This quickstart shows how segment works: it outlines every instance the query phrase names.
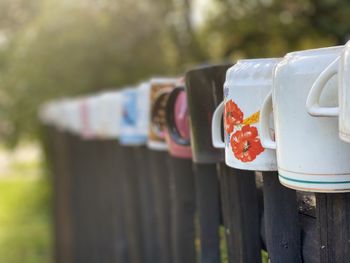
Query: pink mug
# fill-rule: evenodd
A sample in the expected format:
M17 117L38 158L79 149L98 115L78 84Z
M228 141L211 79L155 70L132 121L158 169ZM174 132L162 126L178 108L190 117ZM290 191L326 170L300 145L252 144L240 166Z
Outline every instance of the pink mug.
M192 159L192 152L190 144L190 134L189 117L187 101L186 94L183 83L171 91L168 98L166 108L166 124L165 137L167 142L170 155L179 158Z

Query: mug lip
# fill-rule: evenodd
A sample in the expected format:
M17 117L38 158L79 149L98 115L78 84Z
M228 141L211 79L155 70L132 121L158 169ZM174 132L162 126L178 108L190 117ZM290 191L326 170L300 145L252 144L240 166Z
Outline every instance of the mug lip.
M283 59L283 57L273 57L269 58L245 58L237 60L236 64L247 62L277 62Z
M232 67L235 63L236 62L227 62L229 63L217 64L206 64L200 65L194 68L192 68L186 71L185 75L189 74L193 72L199 72L197 71L208 70L213 69L226 67L228 68Z
M180 77L152 77L149 82L151 86L155 84L176 84L179 78Z
M342 51L344 49L345 45L338 45L336 46L324 47L318 48L308 49L296 51L290 52L285 55L285 57L288 57L300 55L319 55L319 52L323 52L333 53Z

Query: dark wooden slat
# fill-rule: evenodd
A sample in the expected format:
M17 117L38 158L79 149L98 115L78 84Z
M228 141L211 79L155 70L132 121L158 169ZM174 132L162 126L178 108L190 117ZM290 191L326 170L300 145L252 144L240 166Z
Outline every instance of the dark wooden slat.
M128 258L128 251L125 246L126 240L125 225L125 220L122 207L123 203L121 174L120 171L120 155L116 155L116 151L121 154L120 148L114 140L101 140L97 142L100 149L100 154L97 160L100 164L99 188L97 190L100 197L99 202L100 211L99 218L100 226L98 227L99 231L99 249L101 252L100 259L104 258L104 262L127 262Z
M220 216L220 207L219 184L217 173L216 164L200 164L198 163L194 165L195 173L195 185L197 197L197 205L199 222L200 250L199 258L201 263L220 263L220 240L219 236Z
M297 203L296 192L281 185L278 179L278 172L263 172L264 211L265 220L265 225L266 245L271 262L277 263L281 262L286 263L293 263L302 262L301 251L301 232L299 223Z
M144 146L133 147L133 149L138 170L138 179L139 183L138 187L140 194L140 202L142 230L142 236L143 238L142 243L143 253L144 257L143 262L148 263L154 263L159 261L160 255L160 251L158 248L157 232L156 223L156 218L155 201L154 190L152 186L152 180L150 168L149 157L149 150Z
M244 171L235 169L228 167L222 162L220 165L220 187L226 238L228 247L228 252L229 262L253 263L261 261L260 230L259 202L258 193L255 182L255 173L250 171Z
M131 263L137 263L142 262L143 258L144 258L142 244L143 237L142 236L142 225L141 216L140 197L138 176L139 176L138 172L136 159L134 153L133 147L128 146L124 146L120 148L122 152L121 156L123 173L123 195L125 200L124 205L126 221L127 235L129 247L129 257Z
M156 212L156 220L157 224L155 225L158 236L158 246L160 257L157 262L165 262L172 263L173 261L172 257L171 228L171 203L170 180L170 176L168 166L168 153L163 151L156 151L150 150L149 155L149 160L150 168L152 179L152 187L154 190L154 201Z
M194 217L196 204L195 201L194 176L192 162L192 160L175 158L176 157L169 157L170 180L172 199L172 241L173 263L191 263L196 262L195 235Z
M317 229L316 224L316 218L300 213L299 214L299 221L301 226L302 234L301 232L302 252L303 262L306 263L318 263L319 261L319 246Z
M349 262L350 258L350 193L342 194L320 194L316 194L316 207L317 229L319 235L320 245L319 262L336 263Z
M55 249L54 253L55 257L55 262L60 263L72 263L74 255L73 238L72 216L70 208L70 193L71 185L69 163L69 152L67 148L67 137L65 133L58 131L55 127L47 126L44 131L45 132L47 153L49 154L48 159L52 172L53 193L54 199L54 231Z

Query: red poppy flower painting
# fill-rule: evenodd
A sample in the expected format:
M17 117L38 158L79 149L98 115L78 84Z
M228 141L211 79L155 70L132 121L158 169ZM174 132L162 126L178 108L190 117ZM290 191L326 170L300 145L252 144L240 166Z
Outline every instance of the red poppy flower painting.
M226 102L224 112L224 123L227 134L231 134L234 130L235 125L241 124L243 121L243 113L239 108L236 103L235 104L232 100L228 100L230 101Z
M235 157L243 162L250 162L256 159L257 156L264 151L264 149L261 144L260 140L258 137L258 132L257 128L249 125L246 125L242 127L242 129L237 131L231 136L230 141L231 146Z

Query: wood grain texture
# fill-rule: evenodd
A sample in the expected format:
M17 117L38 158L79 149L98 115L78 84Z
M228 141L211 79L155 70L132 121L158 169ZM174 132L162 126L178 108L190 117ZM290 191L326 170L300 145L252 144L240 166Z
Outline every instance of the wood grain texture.
M160 255L159 262L166 262L173 263L172 250L172 246L171 227L172 223L171 212L171 203L170 180L170 175L168 165L168 153L163 151L155 151L151 150L149 153L149 160L150 168L152 179L152 186L154 190L154 197L155 195L154 203L156 211L156 225L158 237L158 247Z
M255 182L255 173L250 171L244 171L235 169L228 167L223 163L219 164L220 172L220 187L226 238L228 247L228 252L229 262L253 263L261 261L260 222L258 192Z
M317 229L320 243L319 248L319 262L324 263L324 262L331 263L338 263L349 262L350 258L350 193L342 194L320 194L322 193L316 195L316 207Z
M195 171L195 183L197 198L197 206L199 226L200 248L200 252L199 259L201 263L217 263L221 262L220 255L220 241L219 232L221 208L220 207L219 182L217 172L216 164L201 164L197 163L194 165Z
M302 262L301 250L301 231L299 221L296 192L283 186L279 182L277 172L263 172L264 213L266 244L268 252L271 262L277 263L281 262L286 263L295 263Z
M126 222L127 236L129 247L129 258L130 262L135 263L143 262L142 261L144 257L143 253L142 242L143 238L142 233L141 206L141 199L139 189L138 170L135 156L133 147L129 146L121 146L121 157L122 163L121 167L123 170L123 185L124 207Z
M194 226L195 202L194 175L193 171L192 160L188 159L181 159L173 157L169 157L170 183L171 188L172 212L172 227L171 231L172 239L172 255L174 263L189 263L196 262L195 237L195 224Z
M70 195L71 189L71 177L69 163L70 154L69 155L67 134L59 131L53 127L47 125L44 130L47 154L48 154L47 158L52 172L52 177L54 216L54 255L56 263L73 263L74 259L74 243L73 236L72 215L70 207L71 205Z
M143 262L148 263L154 263L159 262L160 256L160 251L158 247L159 241L157 238L158 237L157 228L156 214L155 203L155 198L154 191L152 183L152 177L150 168L149 157L149 150L144 146L138 146L133 148L134 153L137 167L138 169L138 187L140 194L140 202L142 230L142 239L143 257Z

